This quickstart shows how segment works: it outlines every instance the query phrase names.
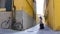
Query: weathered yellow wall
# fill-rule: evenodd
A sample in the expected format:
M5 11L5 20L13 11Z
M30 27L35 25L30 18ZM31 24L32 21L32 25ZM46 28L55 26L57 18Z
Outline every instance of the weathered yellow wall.
M14 5L16 6L16 10L22 10L22 5L23 1L22 3L23 0L14 0Z
M24 8L23 8L27 14L28 13L30 16L33 16L33 11L35 11L33 10L33 7L34 6L32 0L27 1L30 3L30 5L27 3L26 0L24 0L24 6L23 6ZM30 5L32 5L30 6Z
M0 8L0 13L2 11L6 11L6 9L4 8Z
M46 9L46 13L48 14L47 17L46 21L47 19L47 23L46 24L51 27L53 24L52 25L53 20L52 22L53 16L52 18L53 12L53 0L49 0L48 5Z
M60 0L54 0L55 10L55 26L57 30L60 30Z
M49 6L48 11L48 22L50 23L48 23L51 28L55 27L54 26L54 13L53 4L53 0L49 0L49 3L48 8Z
M47 12L48 10L48 23L47 23L49 27L50 27L54 30L60 30L60 0L49 0L48 8Z
M40 19L36 14L36 24L39 24L40 20L38 19Z
M29 14L30 16L33 16L33 11L34 11L34 5L33 5L33 0L28 0L28 2L26 0L14 0L14 3L16 7L16 10L24 10L26 13ZM30 3L28 4L28 2ZM31 4L29 5L29 4Z

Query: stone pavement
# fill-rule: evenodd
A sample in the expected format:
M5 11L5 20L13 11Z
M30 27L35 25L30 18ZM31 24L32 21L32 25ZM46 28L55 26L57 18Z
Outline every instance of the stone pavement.
M45 26L45 29L43 30L39 30L39 25L37 25L29 29L22 31L16 31L8 29L1 29L0 27L0 34L60 34L60 31L54 31L49 28Z

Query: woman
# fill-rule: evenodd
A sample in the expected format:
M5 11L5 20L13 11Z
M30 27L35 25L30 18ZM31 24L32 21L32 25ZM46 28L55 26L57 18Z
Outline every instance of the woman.
M42 17L40 15L40 29L44 29L44 25L42 21Z

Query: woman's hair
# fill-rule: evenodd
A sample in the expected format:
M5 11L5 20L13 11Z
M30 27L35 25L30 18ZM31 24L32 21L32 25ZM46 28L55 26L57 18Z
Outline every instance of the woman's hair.
M41 21L42 19L42 17L40 16Z

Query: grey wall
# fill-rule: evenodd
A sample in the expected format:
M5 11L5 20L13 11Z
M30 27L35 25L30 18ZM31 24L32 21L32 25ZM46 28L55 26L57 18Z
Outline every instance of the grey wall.
M0 3L0 8L4 8L5 6L5 4L6 0L1 0Z
M17 23L20 22L22 23L23 27L23 29L27 29L33 26L34 22L34 19L26 13L23 11L17 11L16 14L16 19ZM9 17L11 17L11 12L0 12L0 26L1 28L1 23L6 20L8 20ZM9 26L5 26L3 24L4 29L5 28ZM23 23L22 21L23 19Z
M1 25L5 20L6 22L9 18L10 16L11 18L11 12L0 12L0 27L1 29ZM5 28L9 27L7 26L5 26L5 22L2 27Z
M27 29L33 26L34 20L32 17L27 14L28 13L23 12L23 25L24 29Z

